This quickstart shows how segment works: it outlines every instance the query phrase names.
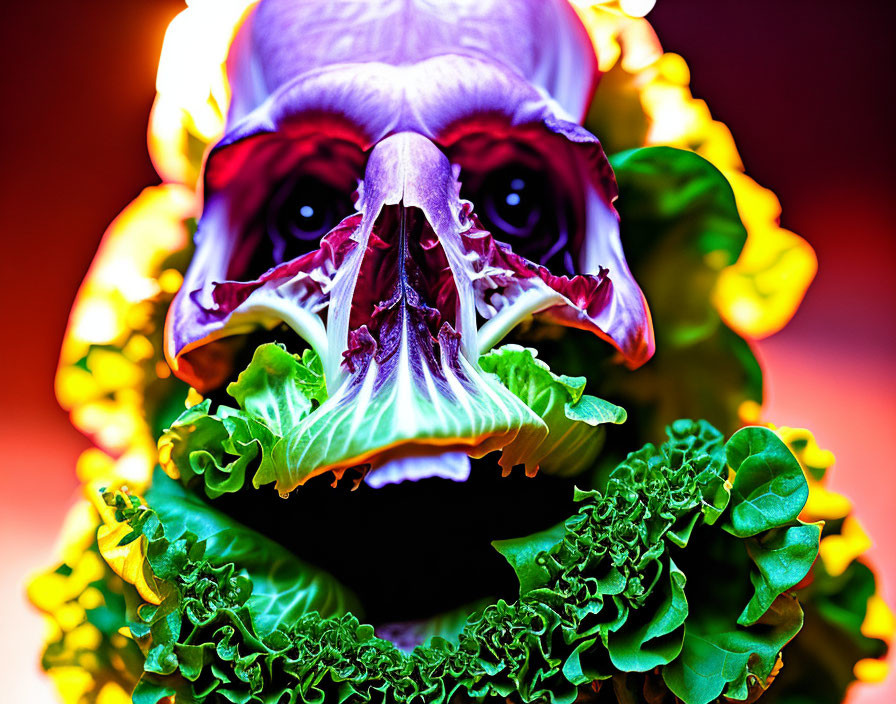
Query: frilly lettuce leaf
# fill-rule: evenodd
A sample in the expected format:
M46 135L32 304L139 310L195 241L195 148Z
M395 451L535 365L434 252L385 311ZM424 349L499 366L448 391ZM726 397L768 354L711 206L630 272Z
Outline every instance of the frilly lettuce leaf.
M661 665L664 680L674 694L689 704L705 704L722 695L740 701L770 678L780 650L799 631L803 614L792 596L784 594L804 578L817 555L820 526L795 520L806 498L798 486L803 474L793 472L796 461L774 433L764 428L745 428L723 446L721 435L709 426L679 421L668 429L669 440L658 448L650 445L630 455L610 476L605 497L595 492L579 493L586 505L566 523L567 534L560 540L556 528L523 538L495 544L519 576L522 596L540 596L570 610L568 595L587 590L593 597L586 611L578 611L579 616L591 618L590 639L580 643L564 667L565 674L578 684L613 675L613 671L646 672ZM702 597L689 602L687 576L674 557L684 548L701 551L709 544L715 553L738 556L737 563L754 588L747 605L717 595L715 603ZM758 486L786 486L779 497L779 510L763 512L767 521L739 545L729 537L732 512L742 513L753 497L766 495ZM607 647L609 663L583 657L601 642ZM739 468L745 474L732 485L727 481L726 455L732 470ZM606 608L612 602L611 619L602 621L599 616ZM766 482L757 480L756 468L762 466ZM563 634L572 643L581 630ZM689 546L698 533L701 547ZM598 575L596 579L583 579L582 572ZM590 570L578 565L591 561Z
M265 419L265 425L275 434L282 436L294 426L296 420L304 417L327 399L327 392L322 363L318 355L311 350L305 350L300 358L276 344L266 344L258 348L249 367L240 374L237 381L228 385L227 391L237 402L242 410L250 416Z
M271 472L284 437L327 398L321 360L312 350L306 350L301 357L288 353L283 346L271 343L259 346L254 353L251 363L226 390L239 404L238 409L221 405L212 414L210 399L186 410L165 432L159 440L160 461L167 474L188 484L198 477L202 477L207 495L211 498L238 491L244 486L247 472L251 466L258 472Z
M566 533L566 523L560 523L548 529L520 538L493 541L492 545L508 562L515 572L520 584L520 593L524 594L545 583L549 578L549 574L546 568L537 559L540 554L547 551L559 543Z
M314 476L330 470L338 478L346 469L369 464L375 469L396 454L432 453L434 447L443 452L462 452L477 458L515 442L538 444L547 433L546 425L523 403L459 352L459 336L444 325L439 334L439 360L433 357L428 333L422 323L412 326L407 318L398 326L405 341L398 345L395 353L381 358L376 354L377 345L367 332L354 338L359 351L350 358L355 370L318 409L297 424L274 452L274 464L259 469L252 482L257 486L273 482L280 493L290 491Z
M252 482L256 486L283 478L286 485L284 467L297 467L300 459L319 450L309 438L319 438L306 422L327 424L321 413L354 414L360 406L341 403L330 408L320 357L308 349L300 359L275 343L258 347L248 368L226 389L240 407L219 406L213 413L208 399L184 412L163 435L159 442L161 464L168 475L188 485L201 476L210 499L240 490L253 470ZM520 464L533 473L539 466L545 471L571 476L591 466L604 441L603 424L625 422L626 414L622 408L584 393L585 378L554 375L532 350L508 344L481 357L479 376L484 390L475 414L472 406L460 404L448 409L408 412L399 405L378 401L379 414L377 424L367 424L356 418L351 424L352 437L344 442L357 450L388 445L388 437L379 431L386 426L402 432L400 427L423 423L443 425L451 434L473 418L478 430L473 435L488 435L492 423L485 414L485 398L497 415L493 423L518 428L503 447L500 463L506 472ZM496 437L482 441L482 449L499 449L507 440ZM325 433L329 445L342 442L338 437Z
M548 428L548 436L536 444L530 443L531 437L519 438L504 448L501 463L507 470L520 463L533 470L538 467L547 472L568 476L577 474L590 467L602 447L604 435L601 425L608 423L619 424L625 421L626 413L624 409L596 397L584 394L585 378L553 374L545 363L538 359L536 350L509 344L491 351L480 358L480 365L484 370L497 376L502 385L519 398L544 421Z
M740 630L733 624L725 624L698 612L688 622L680 656L663 670L663 679L672 692L688 704L708 704L723 694L729 700L744 701L756 694L755 687L764 689L776 665L782 648L796 635L802 625L802 612L795 596L782 594L763 616L758 628L748 631Z
M548 433L544 423L528 408L492 378L486 378L465 361L465 383L454 386L454 394L467 394L463 403L457 398L445 406L445 392L430 397L409 391L411 385L394 383L380 389L375 403L345 398L346 388L340 387L336 396L328 397L320 357L308 349L300 359L275 343L258 347L248 368L226 389L240 407L219 406L212 414L210 400L186 410L159 440L160 461L167 474L188 484L201 476L210 499L242 489L251 470L254 487L273 482L281 492L288 492L320 470L331 468L338 478L346 466L331 463L334 457L357 457L361 463L370 458L364 455L421 436L453 448L453 437L475 439L476 447L459 446L477 455L503 447L511 438L520 444L537 446ZM367 398L369 389L352 388L348 390ZM482 384L473 393L470 378ZM515 457L514 464L524 462L526 458ZM392 370L401 376L410 370Z
M439 702L512 696L524 702L574 702L582 686L600 687L609 677L631 692L650 689L653 700L661 701L663 686L686 704L706 704L721 696L734 701L752 701L770 681L782 648L802 626L802 611L789 589L808 572L817 551L818 528L786 517L799 512L800 490L782 492L780 510L765 513L765 528L744 538L733 534L731 513L752 495L746 488L734 496L726 456L747 472L743 487L757 487L750 468L761 463L771 487L781 478L791 487L789 463L772 431L750 428L725 443L709 424L678 421L668 429L668 442L632 453L612 474L606 492L577 491L579 510L559 528L497 546L520 576L520 600L496 602L469 617L455 644L438 637L408 654L378 637L351 614L326 618L314 612L266 621L278 608L291 609L291 601L262 600L266 608L252 607L256 586L265 577L245 568L253 553L228 546L223 522L216 517L173 540L197 509L166 510L164 503L187 504L181 489L161 476L157 481L174 491L169 500L157 488L147 502L121 493L107 495L119 518L148 539L147 558L157 579L165 583L166 597L160 606L146 604L138 609L151 644L139 689L139 702L156 702L174 691L186 701L205 702L212 696L236 702L415 701ZM205 555L210 548L235 562L211 562ZM725 576L720 580L706 579L707 567Z
M215 498L225 493L238 491L244 484L247 469L260 452L261 438L257 438L259 442L248 441L249 433L239 433L244 429L248 430L249 420L233 409L222 408L214 415L209 414L211 401L207 399L201 403L188 409L176 419L158 441L160 464L171 477L189 483L196 477L203 477L208 497ZM266 438L270 444L275 437L261 423L254 424L256 435Z

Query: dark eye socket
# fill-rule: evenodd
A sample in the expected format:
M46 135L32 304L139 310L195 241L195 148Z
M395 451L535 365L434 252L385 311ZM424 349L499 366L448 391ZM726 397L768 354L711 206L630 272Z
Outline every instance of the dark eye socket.
M470 173L469 188L464 189L484 227L497 238L511 245L515 252L533 261L570 274L574 272L573 254L570 250L568 206L551 183L545 170L533 168L521 163L509 163L480 176Z
M266 228L272 244L274 264L284 262L311 251L317 247L321 238L331 230L345 217L354 210L350 194L332 186L313 176L303 175L283 183L277 188L268 204L266 216Z
M547 203L547 191L544 174L521 165L509 165L496 170L485 177L479 189L477 206L480 210L480 215L496 235L503 234L513 238L529 238L536 230L544 214Z

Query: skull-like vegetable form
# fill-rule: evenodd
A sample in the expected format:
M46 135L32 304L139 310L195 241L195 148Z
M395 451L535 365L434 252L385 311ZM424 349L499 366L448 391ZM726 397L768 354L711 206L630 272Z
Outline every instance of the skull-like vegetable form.
M65 564L44 579L59 628L43 660L86 686L83 702L128 696L144 704L242 702L474 702L754 701L777 676L782 649L802 627L803 614L792 589L828 575L817 557L821 524L803 523L809 489L799 462L769 428L744 428L728 440L706 421L675 420L661 445L647 444L610 468L625 444L604 429L627 418L616 399L631 407L636 435L672 415L679 396L708 416L733 416L759 385L746 344L721 323L707 300L720 266L735 259L747 237L723 174L694 154L672 149L637 149L617 155L625 238L646 247L636 258L662 326L663 353L640 375L605 364L611 355L635 368L654 353L650 315L622 254L614 175L597 138L580 126L598 75L590 38L565 0L260 0L235 36L227 63L232 94L225 137L207 154L195 254L168 314L164 346L172 368L205 396L174 417L183 389L153 357L144 359L172 394L146 392L146 420L162 431L152 481L135 477L127 454L108 481L91 459L80 472L95 510L87 539L68 541ZM99 369L109 358L103 347L74 362L77 382L96 367L96 389L108 389ZM140 355L158 329L154 317L125 344L124 359ZM815 649L796 644L796 660L815 665ZM159 275L159 305L179 278ZM841 637L848 649L868 654L875 645Z
M644 298L628 269L620 245L614 177L597 138L580 125L599 74L590 39L566 0L386 0L382 1L262 0L236 35L228 62L232 99L225 137L208 154L204 175L204 206L196 237L196 253L167 320L166 354L178 374L203 392L220 386L233 372L233 338L252 330L288 325L322 358L329 398L287 434L279 459L255 483L274 481L282 494L325 472L365 465L381 477L465 476L468 460L503 447L502 467L527 464L526 451L547 429L524 403L483 372L477 361L515 326L530 316L595 333L610 342L629 366L640 366L653 352L651 322Z

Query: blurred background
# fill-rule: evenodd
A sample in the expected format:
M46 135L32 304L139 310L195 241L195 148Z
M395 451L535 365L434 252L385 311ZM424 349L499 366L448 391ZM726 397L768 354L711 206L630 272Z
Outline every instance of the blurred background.
M770 388L767 417L778 424L811 428L821 446L837 454L830 487L853 499L857 515L875 543L869 555L883 579L883 598L896 603L896 531L891 524L896 496L888 449L896 427L896 275L896 174L896 139L893 134L896 4L882 0L848 3L811 0L724 2L717 0L660 0L649 16L666 49L682 54L691 66L691 89L734 134L748 174L777 194L783 205L782 225L806 237L819 255L819 274L791 325L758 345ZM154 94L155 73L166 24L184 7L182 0L93 0L89 3L38 0L28 3L5 3L0 11L0 181L2 360L0 447L0 672L4 701L44 704L57 700L38 670L42 622L25 603L23 583L29 573L49 563L65 511L76 495L75 459L89 444L71 425L53 397L53 376L69 309L106 226L145 186L158 183L146 150L146 126ZM896 680L892 675L884 684L853 691L851 702L888 704L896 700Z

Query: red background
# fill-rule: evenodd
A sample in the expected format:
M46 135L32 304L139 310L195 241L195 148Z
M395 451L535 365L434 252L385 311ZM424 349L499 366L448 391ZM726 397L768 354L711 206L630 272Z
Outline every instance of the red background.
M896 4L883 0L848 3L819 0L724 2L717 0L661 0L650 16L666 48L686 56L692 71L692 88L733 131L749 174L779 195L784 207L783 224L806 237L818 252L821 272L791 326L760 345L769 383L770 419L781 424L813 428L820 443L838 455L832 486L855 500L857 513L876 543L871 555L884 576L885 597L896 602L896 533L889 521L896 495L889 459L896 417L896 376L891 349L896 335L894 255L896 141L893 134ZM21 587L26 573L46 563L64 514L75 493L74 461L87 445L55 403L51 384L68 311L106 225L143 187L157 182L146 152L145 129L154 91L154 77L165 26L183 6L182 0L38 0L4 5L0 13L0 225L2 232L2 345L0 503L0 669L5 701L51 702L50 686L36 673L41 622L25 605ZM855 702L896 702L896 677L883 686L856 692Z

